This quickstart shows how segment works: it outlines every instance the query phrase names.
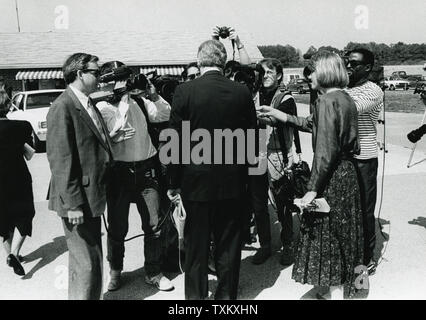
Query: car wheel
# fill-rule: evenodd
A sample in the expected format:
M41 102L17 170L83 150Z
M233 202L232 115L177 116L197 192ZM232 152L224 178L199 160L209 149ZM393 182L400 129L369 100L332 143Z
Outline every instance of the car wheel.
M33 131L32 135L33 143L34 148L37 153L45 152L46 150L46 142L44 141L39 140L38 136L36 135L34 131Z
M305 92L303 88L304 87L300 87L299 89L298 87L298 93L300 94L304 94Z
M395 86L394 85L390 85L389 90L394 91L395 90Z

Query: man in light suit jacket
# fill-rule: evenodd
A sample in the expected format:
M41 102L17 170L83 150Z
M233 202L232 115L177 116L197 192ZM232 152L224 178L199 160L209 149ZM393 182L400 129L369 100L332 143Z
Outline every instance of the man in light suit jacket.
M237 164L235 151L238 149L234 143L234 156L232 164L224 164L225 151L222 149L221 163L214 163L215 153L220 151L212 148L210 164L206 162L199 164L191 159L187 165L183 161L170 167L170 189L168 193L171 201L177 201L177 194L181 191L183 204L187 214L185 229L185 299L205 299L208 294L208 258L211 232L213 233L215 245L215 262L218 280L215 299L236 299L238 287L242 242L242 230L245 211L244 198L246 191L248 172L247 164ZM223 44L215 39L202 43L198 52L198 64L201 70L201 77L181 85L176 90L173 100L169 126L180 133L181 144L190 143L192 147L199 142L182 141L182 121L189 121L191 134L198 129L208 130L212 141L216 129L245 130L255 127L256 122L255 107L248 88L244 85L232 81L224 77L223 72L227 56ZM185 150L179 153L184 157Z
M49 209L57 212L62 219L67 244L69 252L69 284L68 293L69 299L75 300L88 299L100 299L102 292L102 274L101 215L105 212L106 200L106 175L108 164L111 160L110 142L105 126L98 110L89 103L88 95L97 89L99 71L98 58L89 54L77 53L69 57L63 65L64 78L68 86L64 93L57 98L52 105L47 116L48 131L47 136L47 155L52 175L49 192Z

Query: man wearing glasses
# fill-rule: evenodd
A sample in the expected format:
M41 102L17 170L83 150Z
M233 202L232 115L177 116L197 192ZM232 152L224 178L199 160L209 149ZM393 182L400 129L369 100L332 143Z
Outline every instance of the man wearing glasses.
M364 48L360 48L349 51L346 64L350 81L346 90L355 102L358 112L358 125L360 144L360 154L355 156L355 162L361 194L361 203L363 215L364 249L364 263L368 268L370 274L374 274L377 264L373 259L376 239L375 232L375 218L374 214L377 196L378 151L377 140L377 124L379 115L383 108L383 100L384 94L380 87L368 80L370 74L374 65L374 56L372 52Z
M192 62L185 66L183 73L182 71L182 78L184 82L186 82L194 80L200 76L200 71L197 62Z
M57 212L62 219L67 244L69 252L69 270L68 299L73 300L93 300L100 299L102 292L102 276L103 264L101 238L101 216L105 210L106 204L106 179L107 163L112 160L109 137L99 111L89 103L88 95L97 90L99 72L98 57L84 53L76 53L69 57L63 65L63 74L68 87L54 102L50 108L47 117L48 132L47 137L47 155L52 175L49 190L49 209Z

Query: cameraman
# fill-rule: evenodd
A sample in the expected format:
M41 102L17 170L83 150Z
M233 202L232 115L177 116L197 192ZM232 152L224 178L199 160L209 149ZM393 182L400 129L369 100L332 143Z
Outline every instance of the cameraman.
M130 203L135 201L142 221L142 228L144 232L145 278L146 283L156 286L158 290L167 291L173 290L174 286L161 272L161 250L159 222L160 200L158 185L158 160L157 151L148 132L148 122L159 122L168 121L171 107L164 99L157 94L155 89L151 84L148 89L147 99L140 94L137 98L132 96L126 91L122 96L117 97L115 103L99 102L98 107L112 137L118 131L126 132L112 147L112 151L115 162L107 190L108 220L109 225L108 234L108 253L107 258L110 264L110 272L111 278L108 288L109 292L119 289L121 284L121 274L123 267L124 247L124 240L128 231L128 219ZM101 68L101 75L105 75L125 65L118 61L106 62ZM117 79L114 84L115 86L120 80L124 81L128 79ZM139 105L135 100L141 101Z
M280 87L283 77L283 70L281 62L277 59L267 58L258 63L264 68L264 74L262 86L259 92L260 106L265 105L273 107L292 115L296 115L296 103L290 92L281 92ZM275 128L269 126L268 130L270 134L267 146L268 158L268 170L271 181L275 181L284 175L284 170L293 164L293 127L283 124L277 124ZM253 257L252 263L256 264L260 264L266 261L271 254L271 234L269 218L267 207L268 180L266 175L263 180L258 182L257 188L261 188L266 196L266 203L265 208L262 213L256 215L256 221L261 247ZM277 214L282 226L281 233L281 239L283 247L280 263L285 266L293 263L293 226L292 213L286 207L286 203L281 203L276 199Z

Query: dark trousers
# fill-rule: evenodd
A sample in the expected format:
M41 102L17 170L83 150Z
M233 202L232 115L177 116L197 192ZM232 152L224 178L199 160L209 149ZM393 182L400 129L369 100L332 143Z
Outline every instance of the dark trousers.
M250 212L254 212L256 226L260 244L261 247L266 248L271 246L271 232L270 219L268 209L268 194L269 184L267 171L264 175L259 175L249 176L248 190L248 194L250 205Z
M274 196L276 208L278 219L281 224L281 232L280 236L283 246L291 246L293 241L293 222L292 213L289 207L289 203L284 203L283 200L280 200L280 197L276 196L274 188L272 188L272 182L280 179L284 174L284 169L286 162L283 157L282 152L268 151L268 171L269 177L271 181L271 190Z
M118 163L112 172L110 184L107 189L108 221L108 239L107 244L108 250L107 259L112 270L122 270L125 250L124 240L128 232L129 224L129 213L130 203L135 202L142 221L142 229L144 233L144 240L145 272L147 276L151 277L161 273L161 253L160 230L158 227L160 210L160 202L158 190L158 183L154 177L150 176L151 170L143 170L138 173L144 176L139 179L128 175L135 174L137 170L129 171L129 167L125 164Z
M97 300L101 299L103 278L103 265L101 235L101 217L93 218L84 217L84 223L76 226L69 223L67 218L62 218L66 241L69 253L69 269L68 298L71 300Z
M372 257L373 259L376 240L375 229L375 218L374 214L377 196L377 183L378 161L377 157L372 159L364 160L357 160L355 161L361 197L361 207L363 215L364 252L364 264L368 264Z
M201 202L187 201L183 198L183 203L186 210L187 216L185 227L185 298L188 300L199 300L207 298L208 294L208 260L210 244L210 234L213 233L215 247L214 258L218 282L217 289L215 295L215 300L235 300L237 297L241 257L242 241L242 234L244 214L244 203L243 199L220 200L212 202Z
M282 244L282 245L287 247L292 246L293 240L293 219L292 212L287 204L283 207L279 207L278 216L279 219L281 224L281 231L280 236Z

